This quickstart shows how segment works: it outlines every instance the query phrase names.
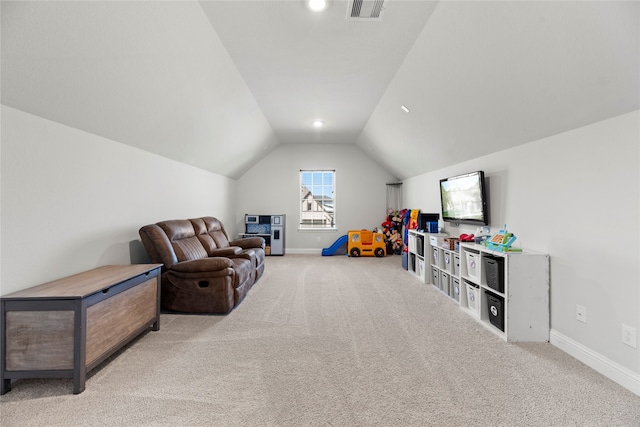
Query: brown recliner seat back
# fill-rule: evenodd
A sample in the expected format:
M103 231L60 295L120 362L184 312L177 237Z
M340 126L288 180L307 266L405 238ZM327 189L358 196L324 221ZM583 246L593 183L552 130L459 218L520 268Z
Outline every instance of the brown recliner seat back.
M175 253L176 257L179 262L200 259L208 257L208 253L196 235L193 225L190 220L172 220L156 223L166 234Z
M157 224L151 224L143 227L139 230L139 234L144 247L149 257L151 263L163 263L163 271L172 268L178 261L178 260L167 235Z
M196 235L200 242L203 246L209 255L211 255L213 250L218 248L218 247L212 236L208 233L207 226L202 218L190 219Z
M225 230L223 225L217 218L211 217L204 217L200 219L204 222L208 234L211 236L215 243L218 248L225 248L230 246L228 236Z

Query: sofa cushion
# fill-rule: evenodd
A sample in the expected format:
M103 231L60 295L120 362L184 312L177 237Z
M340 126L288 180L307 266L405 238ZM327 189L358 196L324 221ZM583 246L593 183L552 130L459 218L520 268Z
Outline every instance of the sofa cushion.
M224 248L229 246L229 241L227 237L226 232L223 227L222 223L216 218L212 217L204 217L200 219L204 222L208 235L212 237L215 243L218 247Z
M169 220L157 223L158 226L161 227L168 237L170 241L179 240L185 238L191 237L196 235L193 225L190 220Z
M163 263L162 272L173 267L178 261L176 255L166 234L157 224L152 224L142 227L139 231L143 245L150 259L150 263Z
M157 224L167 235L175 252L178 262L200 259L208 257L208 253L196 235L193 225L190 220L172 220L161 222Z
M226 255L220 255L220 251L215 255L213 255L215 249L221 249L214 240L212 236L208 234L207 228L205 223L202 218L189 219L193 227L195 234L206 251L209 256L230 256L236 253L236 251L231 252Z

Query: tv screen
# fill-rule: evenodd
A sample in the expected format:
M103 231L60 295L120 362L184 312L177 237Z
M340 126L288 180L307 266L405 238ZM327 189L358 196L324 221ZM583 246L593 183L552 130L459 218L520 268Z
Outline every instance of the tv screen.
M488 225L488 212L485 188L484 171L477 171L470 173L456 176L440 180L440 189L442 213L442 219L447 222L456 223L464 223L482 225Z

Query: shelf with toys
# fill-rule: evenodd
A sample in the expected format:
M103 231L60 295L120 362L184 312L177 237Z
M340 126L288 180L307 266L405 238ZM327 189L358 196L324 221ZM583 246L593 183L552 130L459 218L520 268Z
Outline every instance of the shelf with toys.
M408 230L408 271L416 276L424 283L428 283L429 276L426 274L424 254L425 252L425 241L429 241L427 237L425 240L425 233L414 230Z
M473 243L460 243L461 266L460 271L460 307L490 330L507 341L549 341L549 255L527 251L514 252L490 249L485 245Z
M543 342L549 340L549 255L511 247L516 238L512 233L507 233L506 227L476 244L475 237L462 235L457 239L444 236L431 238L430 256L431 272L434 285L457 302L462 310L474 318L486 328L507 341L536 341Z
M432 282L431 266L433 265L433 253L431 250L431 239L436 238L441 238L447 236L445 233L428 233L417 230L408 230L408 271L416 276L424 283L432 283L439 288L439 281Z
M438 220L439 214L426 213L422 213L418 210L412 210L407 215L407 237L406 241L407 245L407 270L412 274L416 276L424 283L430 283L431 279L429 257L430 239L434 236L443 236L443 233L437 233L438 227ZM431 230L435 232L427 232Z

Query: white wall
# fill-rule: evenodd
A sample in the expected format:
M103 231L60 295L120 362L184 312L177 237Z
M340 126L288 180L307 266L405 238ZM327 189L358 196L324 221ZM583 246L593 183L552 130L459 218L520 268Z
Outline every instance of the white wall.
M358 148L352 145L330 144L281 144L238 180L238 202L236 211L237 229L243 230L244 214L286 214L285 244L287 253L304 252L319 253L322 248L330 246L338 237L353 229L372 229L379 226L384 220L386 209L386 183L396 180ZM336 170L336 219L337 231L299 231L299 202L300 188L299 173L301 169L323 169Z
M506 223L508 229L518 237L517 244L524 248L549 253L551 257L551 324L554 335L553 342L602 372L610 368L609 376L622 375L640 395L640 350L621 344L621 324L627 324L640 332L640 252L638 248L640 240L640 112L637 111L528 144L405 180L403 185L405 205L430 211L440 209L438 180L455 174L484 169L489 184L490 198L490 219L492 232ZM587 324L578 322L575 313L577 304L587 307ZM446 228L452 236L474 228Z
M5 294L106 264L124 264L146 262L146 255L139 240L138 230L141 226L163 220L211 215L218 217L233 231L236 181L122 144L6 107L2 105L1 180L1 259L0 294Z
M378 154L382 165L399 178L404 179L477 158L487 153L491 153L640 109L640 37L640 2L588 1L440 1L373 112L357 142L359 146ZM404 155L415 150L418 142L430 144L428 153L421 157ZM411 111L406 115L399 106L407 105Z
M32 114L228 177L237 178L257 161L263 150L273 148L278 141L271 127L198 1L66 1L6 2L2 1L2 104Z

